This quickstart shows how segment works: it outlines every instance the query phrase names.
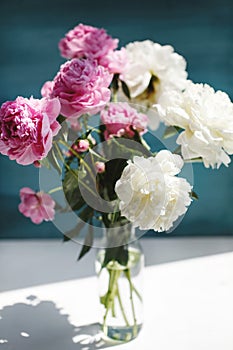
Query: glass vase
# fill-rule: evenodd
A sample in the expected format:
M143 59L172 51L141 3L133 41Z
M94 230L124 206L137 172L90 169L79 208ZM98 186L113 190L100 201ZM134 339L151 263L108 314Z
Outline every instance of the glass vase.
M142 279L144 263L144 255L139 241L135 237L135 230L130 226L126 231L130 231L125 233L120 226L113 234L118 238L118 242L120 236L122 245L113 246L112 231L109 234L109 229L106 229L106 235L104 247L98 250L96 257L96 270L98 278L98 282L100 302L100 323L104 335L112 339L123 341L129 341L135 338L141 330L143 322L142 287L143 283ZM111 245L107 241L111 238Z

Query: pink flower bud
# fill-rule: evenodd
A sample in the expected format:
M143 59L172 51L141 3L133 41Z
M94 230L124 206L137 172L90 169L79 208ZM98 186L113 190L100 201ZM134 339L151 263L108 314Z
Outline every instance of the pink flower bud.
M87 139L85 140L79 140L77 145L74 145L72 146L73 150L79 153L86 152L89 148L90 145L88 140Z
M68 150L69 151L63 151L63 154L67 157L72 157L73 155L72 151Z
M33 165L37 168L41 168L41 163L38 161L34 161Z
M95 164L95 168L98 174L99 173L103 173L105 170L105 163L103 162L96 162Z

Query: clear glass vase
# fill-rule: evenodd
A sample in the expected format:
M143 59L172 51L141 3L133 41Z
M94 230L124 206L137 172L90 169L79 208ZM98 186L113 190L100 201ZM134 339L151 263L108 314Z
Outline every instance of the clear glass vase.
M128 243L115 247L106 245L106 239L109 240L109 231L107 228L105 243L102 248L98 250L96 258L96 270L98 278L99 293L100 299L100 322L104 335L115 340L125 341L129 341L136 337L142 328L143 320L142 289L143 283L142 279L144 263L144 255L139 241L135 239L134 230L131 226L129 231L125 237L125 231L122 235L122 229L120 226L118 234L124 237L123 241Z

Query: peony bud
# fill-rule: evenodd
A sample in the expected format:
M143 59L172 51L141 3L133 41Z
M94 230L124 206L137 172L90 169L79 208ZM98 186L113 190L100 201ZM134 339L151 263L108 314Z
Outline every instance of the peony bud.
M79 153L81 153L86 152L89 148L90 145L88 140L86 139L78 141L78 144L73 146L73 149Z
M95 168L98 174L99 173L103 173L105 170L105 163L103 162L96 162L95 164Z

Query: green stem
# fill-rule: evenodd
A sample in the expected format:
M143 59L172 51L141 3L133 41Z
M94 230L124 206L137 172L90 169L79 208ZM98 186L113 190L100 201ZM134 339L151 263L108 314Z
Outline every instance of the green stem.
M117 288L117 295L116 293L118 300L121 312L127 327L131 326L130 325L126 316L122 302L119 290L119 288Z
M142 298L142 297L138 291L132 283L131 281L131 286L133 290L139 299L141 303L143 301Z
M120 275L121 271L113 270L108 270L109 274L109 283L108 290L106 298L106 302L105 307L106 305L106 310L103 321L103 326L105 332L106 329L106 323L109 310L112 308L112 304L114 303L114 300L116 292L117 285L117 281ZM105 333L107 333L106 331Z
M73 173L73 175L81 185L87 189L92 195L96 197L96 193L84 182L79 178L76 174L65 161L59 146L56 142L55 145L56 148L61 161L62 161L65 166L65 167L68 171ZM66 143L65 143L58 141L62 144L66 146L67 146ZM84 163L86 164L85 161Z
M87 121L88 123L88 115L84 114L86 115L83 115L82 119L84 128L85 128L86 132L88 131L88 126Z
M117 96L117 92L113 92L112 95L112 102L116 103L117 102L118 102Z
M48 194L51 194L58 191L62 190L64 188L61 186L54 188L48 191Z
M141 302L143 302L142 296L141 295L133 284L131 280L131 277L129 280L128 275L125 270L125 275L128 280L129 283L132 289L135 293L140 301Z
M191 159L184 159L184 162L187 163L203 163L203 159L201 158L193 158Z
M100 130L92 126L88 125L87 126L88 130L92 129L90 130L93 132L95 132L100 134L102 132Z
M88 164L89 163L85 162L84 158L72 148L71 148L69 144L61 140L59 142L64 146L75 156L79 159L81 165L82 164L83 164L85 168L86 168L90 175L92 179L94 185L94 187L96 183L96 179L91 168ZM89 150L90 152L90 149Z
M122 315L126 325L128 327L130 326L129 322L125 313L122 301L119 290L118 284L118 280L121 274L121 271L115 270L108 270L109 274L109 285L107 294L106 299L106 305L105 303L106 311L104 317L103 328L106 329L107 315L108 317L109 310L112 310L112 314L114 318L115 316L115 297L117 297Z
M95 152L93 149L89 149L89 152L97 157L101 160L105 162L106 162L108 161L109 160L104 157Z
M126 146L120 143L116 140L117 139L113 137L112 139L111 137L111 141L117 145L122 152L125 152L123 154L127 152L129 152L133 154L134 156L139 155L137 156L142 156L143 154L142 152L135 149L129 148L131 147L126 147Z
M61 150L59 146L55 141L54 143L55 147L58 153L59 157L62 162L63 164L64 162L64 158L62 154Z
M115 207L114 206L113 212L111 218L111 223L113 224L115 222L116 214L118 213L119 209L119 202L120 201L116 200Z
M130 299L132 311L133 317L133 323L134 321L133 330L133 335L136 336L137 334L137 322L135 309L134 305L133 296L133 291L131 279L131 274L129 269L127 269L126 271L125 269L125 274L129 282L130 290Z
M111 309L112 315L114 317L116 317L115 306L115 302L113 301Z
M59 143L64 146L74 155L81 161L79 162L82 162L86 168L90 173L91 175L92 173L91 168L89 166L84 160L83 157L81 157L79 153L78 153L72 148L71 148L69 144L61 140L59 140Z

